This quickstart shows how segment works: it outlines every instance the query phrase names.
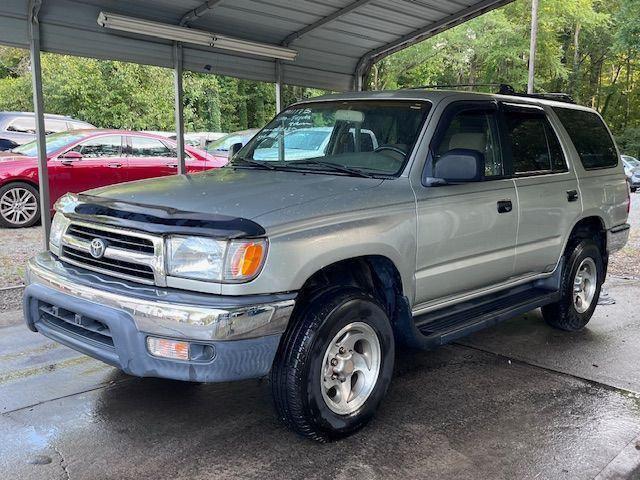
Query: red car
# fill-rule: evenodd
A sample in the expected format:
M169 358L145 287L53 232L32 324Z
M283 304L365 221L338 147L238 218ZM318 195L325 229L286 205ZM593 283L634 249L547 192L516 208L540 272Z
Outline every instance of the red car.
M51 209L57 199L69 191L75 193L102 186L141 179L177 174L176 145L174 141L157 135L118 130L75 130L46 136L51 205ZM34 225L40 218L38 189L37 148L36 142L31 142L9 151L0 152L0 227L18 228ZM223 166L227 159L215 157L204 151L185 145L187 172L193 173Z

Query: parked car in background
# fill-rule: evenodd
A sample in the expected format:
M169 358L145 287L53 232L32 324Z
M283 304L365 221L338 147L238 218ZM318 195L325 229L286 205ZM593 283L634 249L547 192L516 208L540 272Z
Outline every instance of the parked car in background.
M1 138L0 139L0 151L3 151L10 150L18 146L20 145L18 144L12 140Z
M239 131L230 133L210 143L206 148L207 152L219 159L227 158L231 146L235 144L241 144L244 146L249 140L255 136L259 129L249 129L247 130Z
M626 155L621 155L624 167L625 174L631 191L635 193L640 186L640 161L633 157Z
M69 192L78 192L96 187L142 179L177 174L176 144L172 140L159 136L129 131L92 129L94 130L78 130L53 134L46 137L49 174L51 208L59 197ZM0 153L0 227L25 227L33 225L40 219L38 186L37 145L34 141L9 151ZM201 150L186 146L186 166L189 174L221 166L226 163Z
M32 112L0 112L0 138L12 141L19 145L21 145L35 140L36 128L35 114ZM46 135L70 130L85 129L92 129L96 128L92 124L63 115L44 114Z
M225 136L226 134L219 132L189 132L184 135L185 144L198 148L204 149L211 143ZM172 133L169 138L176 140L176 134Z
M316 127L285 132L283 136L284 141L283 150L287 152L287 160L321 157L332 153L329 151L331 135L333 131L333 127ZM355 128L349 129L350 135L345 135L340 146L342 152L373 151L379 146L375 134L369 129L360 129L360 145L356 145ZM280 153L277 129L261 137L257 143L254 155L254 160L278 160Z

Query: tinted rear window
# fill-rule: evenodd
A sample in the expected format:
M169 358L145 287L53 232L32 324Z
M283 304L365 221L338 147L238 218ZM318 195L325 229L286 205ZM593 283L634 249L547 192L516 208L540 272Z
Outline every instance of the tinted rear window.
M595 169L615 167L618 163L618 159L615 146L609 133L599 116L594 113L586 111L554 107L554 110L563 124L569 135L579 155L585 169Z

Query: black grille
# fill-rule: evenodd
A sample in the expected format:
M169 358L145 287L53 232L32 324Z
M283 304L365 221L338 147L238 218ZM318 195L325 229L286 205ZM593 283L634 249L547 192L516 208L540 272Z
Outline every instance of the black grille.
M114 349L114 345L112 335L107 325L97 320L56 306L45 302L39 302L39 310L40 320L49 326L68 335L80 337L93 344L103 348Z
M90 241L96 238L104 239L110 246L121 248L127 250L154 254L154 246L151 240L110 231L106 231L85 226L72 224L67 231L68 235L85 240Z
M103 257L99 259L94 258L88 253L65 245L62 250L62 255L68 259L85 265L91 267L114 272L132 277L154 281L154 273L152 267L130 262Z

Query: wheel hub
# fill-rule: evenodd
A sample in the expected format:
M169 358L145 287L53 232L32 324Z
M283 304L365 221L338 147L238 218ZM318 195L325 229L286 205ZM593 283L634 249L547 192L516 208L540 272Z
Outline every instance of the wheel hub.
M376 333L371 326L362 322L355 322L346 326L338 332L328 346L324 356L321 380L321 389L323 398L326 404L333 412L343 415L347 415L354 412L363 405L375 387L381 366L381 349L379 340Z
M37 215L37 200L34 194L26 188L18 187L6 191L0 199L0 215L7 221L15 225L20 225L25 224L32 220Z
M575 274L573 285L573 301L574 307L578 313L585 313L590 307L594 298L597 286L597 271L595 263L593 259L589 257L582 260Z

